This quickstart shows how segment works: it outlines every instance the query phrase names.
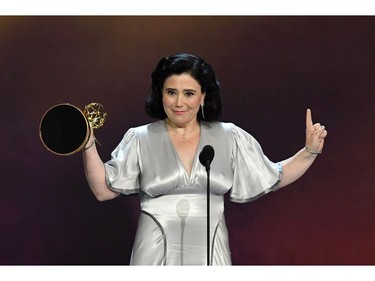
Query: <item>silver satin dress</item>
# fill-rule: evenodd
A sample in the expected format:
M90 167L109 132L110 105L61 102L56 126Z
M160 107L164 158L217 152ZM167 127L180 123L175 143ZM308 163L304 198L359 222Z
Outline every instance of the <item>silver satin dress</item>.
M199 153L205 145L211 145L215 151L215 156L211 164L210 179L210 265L231 265L231 260L227 229L224 216L224 194L230 191L230 200L241 203L254 200L270 191L276 190L282 174L281 164L270 161L264 154L258 142L248 133L232 123L201 123L201 136L190 176L186 172L169 138L165 121L161 120L147 125L129 129L115 150L111 153L111 160L105 163L107 184L114 190L126 195L139 193L141 209L130 265L207 265L207 174L205 168L199 161Z

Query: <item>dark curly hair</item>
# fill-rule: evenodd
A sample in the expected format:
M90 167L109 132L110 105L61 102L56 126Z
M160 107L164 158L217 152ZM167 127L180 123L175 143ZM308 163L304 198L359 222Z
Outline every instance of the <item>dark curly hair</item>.
M146 113L153 118L164 119L167 117L163 107L162 96L162 90L166 79L171 76L177 74L177 75L186 73L191 75L201 86L201 91L205 93L204 108L204 119L201 111L198 111L197 117L199 121L206 121L210 122L214 121L218 121L222 113L222 104L220 92L220 86L216 78L213 68L201 58L197 56L189 54L176 54L176 55L164 57L158 63L151 76L151 95L147 98L145 106Z

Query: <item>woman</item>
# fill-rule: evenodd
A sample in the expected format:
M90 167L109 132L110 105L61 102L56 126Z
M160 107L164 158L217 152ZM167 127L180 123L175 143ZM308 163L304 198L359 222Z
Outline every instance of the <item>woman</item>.
M292 157L278 163L273 163L264 155L260 146L252 136L234 124L219 122L222 107L219 86L212 68L202 59L196 56L187 54L179 54L161 59L152 75L152 92L146 104L146 112L159 120L150 124L129 129L111 156L111 159L104 164L97 153L94 136L89 142L83 153L86 176L90 187L97 199L101 201L115 198L120 194L140 193L141 212L131 259L131 265L203 265L207 263L206 172L205 167L198 162L198 156L203 147L209 144L217 151L214 159L211 164L210 183L210 265L230 265L231 261L226 224L225 226L223 195L229 191L232 202L248 202L291 183L304 174L322 150L327 132L321 124L313 124L310 109L306 114L306 145Z

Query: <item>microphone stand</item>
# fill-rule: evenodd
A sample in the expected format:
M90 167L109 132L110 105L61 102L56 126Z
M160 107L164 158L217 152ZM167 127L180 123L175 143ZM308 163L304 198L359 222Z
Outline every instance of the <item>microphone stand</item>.
M210 164L208 160L206 166L207 178L207 266L210 266Z
M214 157L214 150L212 146L208 145L207 145L203 147L202 151L199 156L199 160L204 167L206 168L207 176L207 265L210 265L210 164Z

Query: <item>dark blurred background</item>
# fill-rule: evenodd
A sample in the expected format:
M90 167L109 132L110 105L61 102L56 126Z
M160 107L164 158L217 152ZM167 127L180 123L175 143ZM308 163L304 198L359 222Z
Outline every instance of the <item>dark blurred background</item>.
M125 265L129 262L139 211L138 196L124 197L106 202L97 202L85 181L81 152L64 158L46 151L39 138L39 123L44 113L55 104L68 102L82 108L94 100L104 104L108 117L104 127L95 132L102 145L99 150L103 160L107 160L128 128L154 121L144 113L144 102L149 92L150 74L158 60L164 56L181 52L193 53L201 56L212 65L222 86L224 113L222 120L232 122L251 133L261 144L266 155L275 162L287 158L304 146L305 110L311 107L314 122L322 122L329 132L324 151L304 177L285 189L267 195L252 203L238 204L226 201L226 217L229 230L233 265L342 265L375 264L374 182L375 134L374 130L375 78L375 18L362 16L208 16L78 16L2 16L0 20L0 117L2 127L0 141L1 168L0 211L0 265Z

